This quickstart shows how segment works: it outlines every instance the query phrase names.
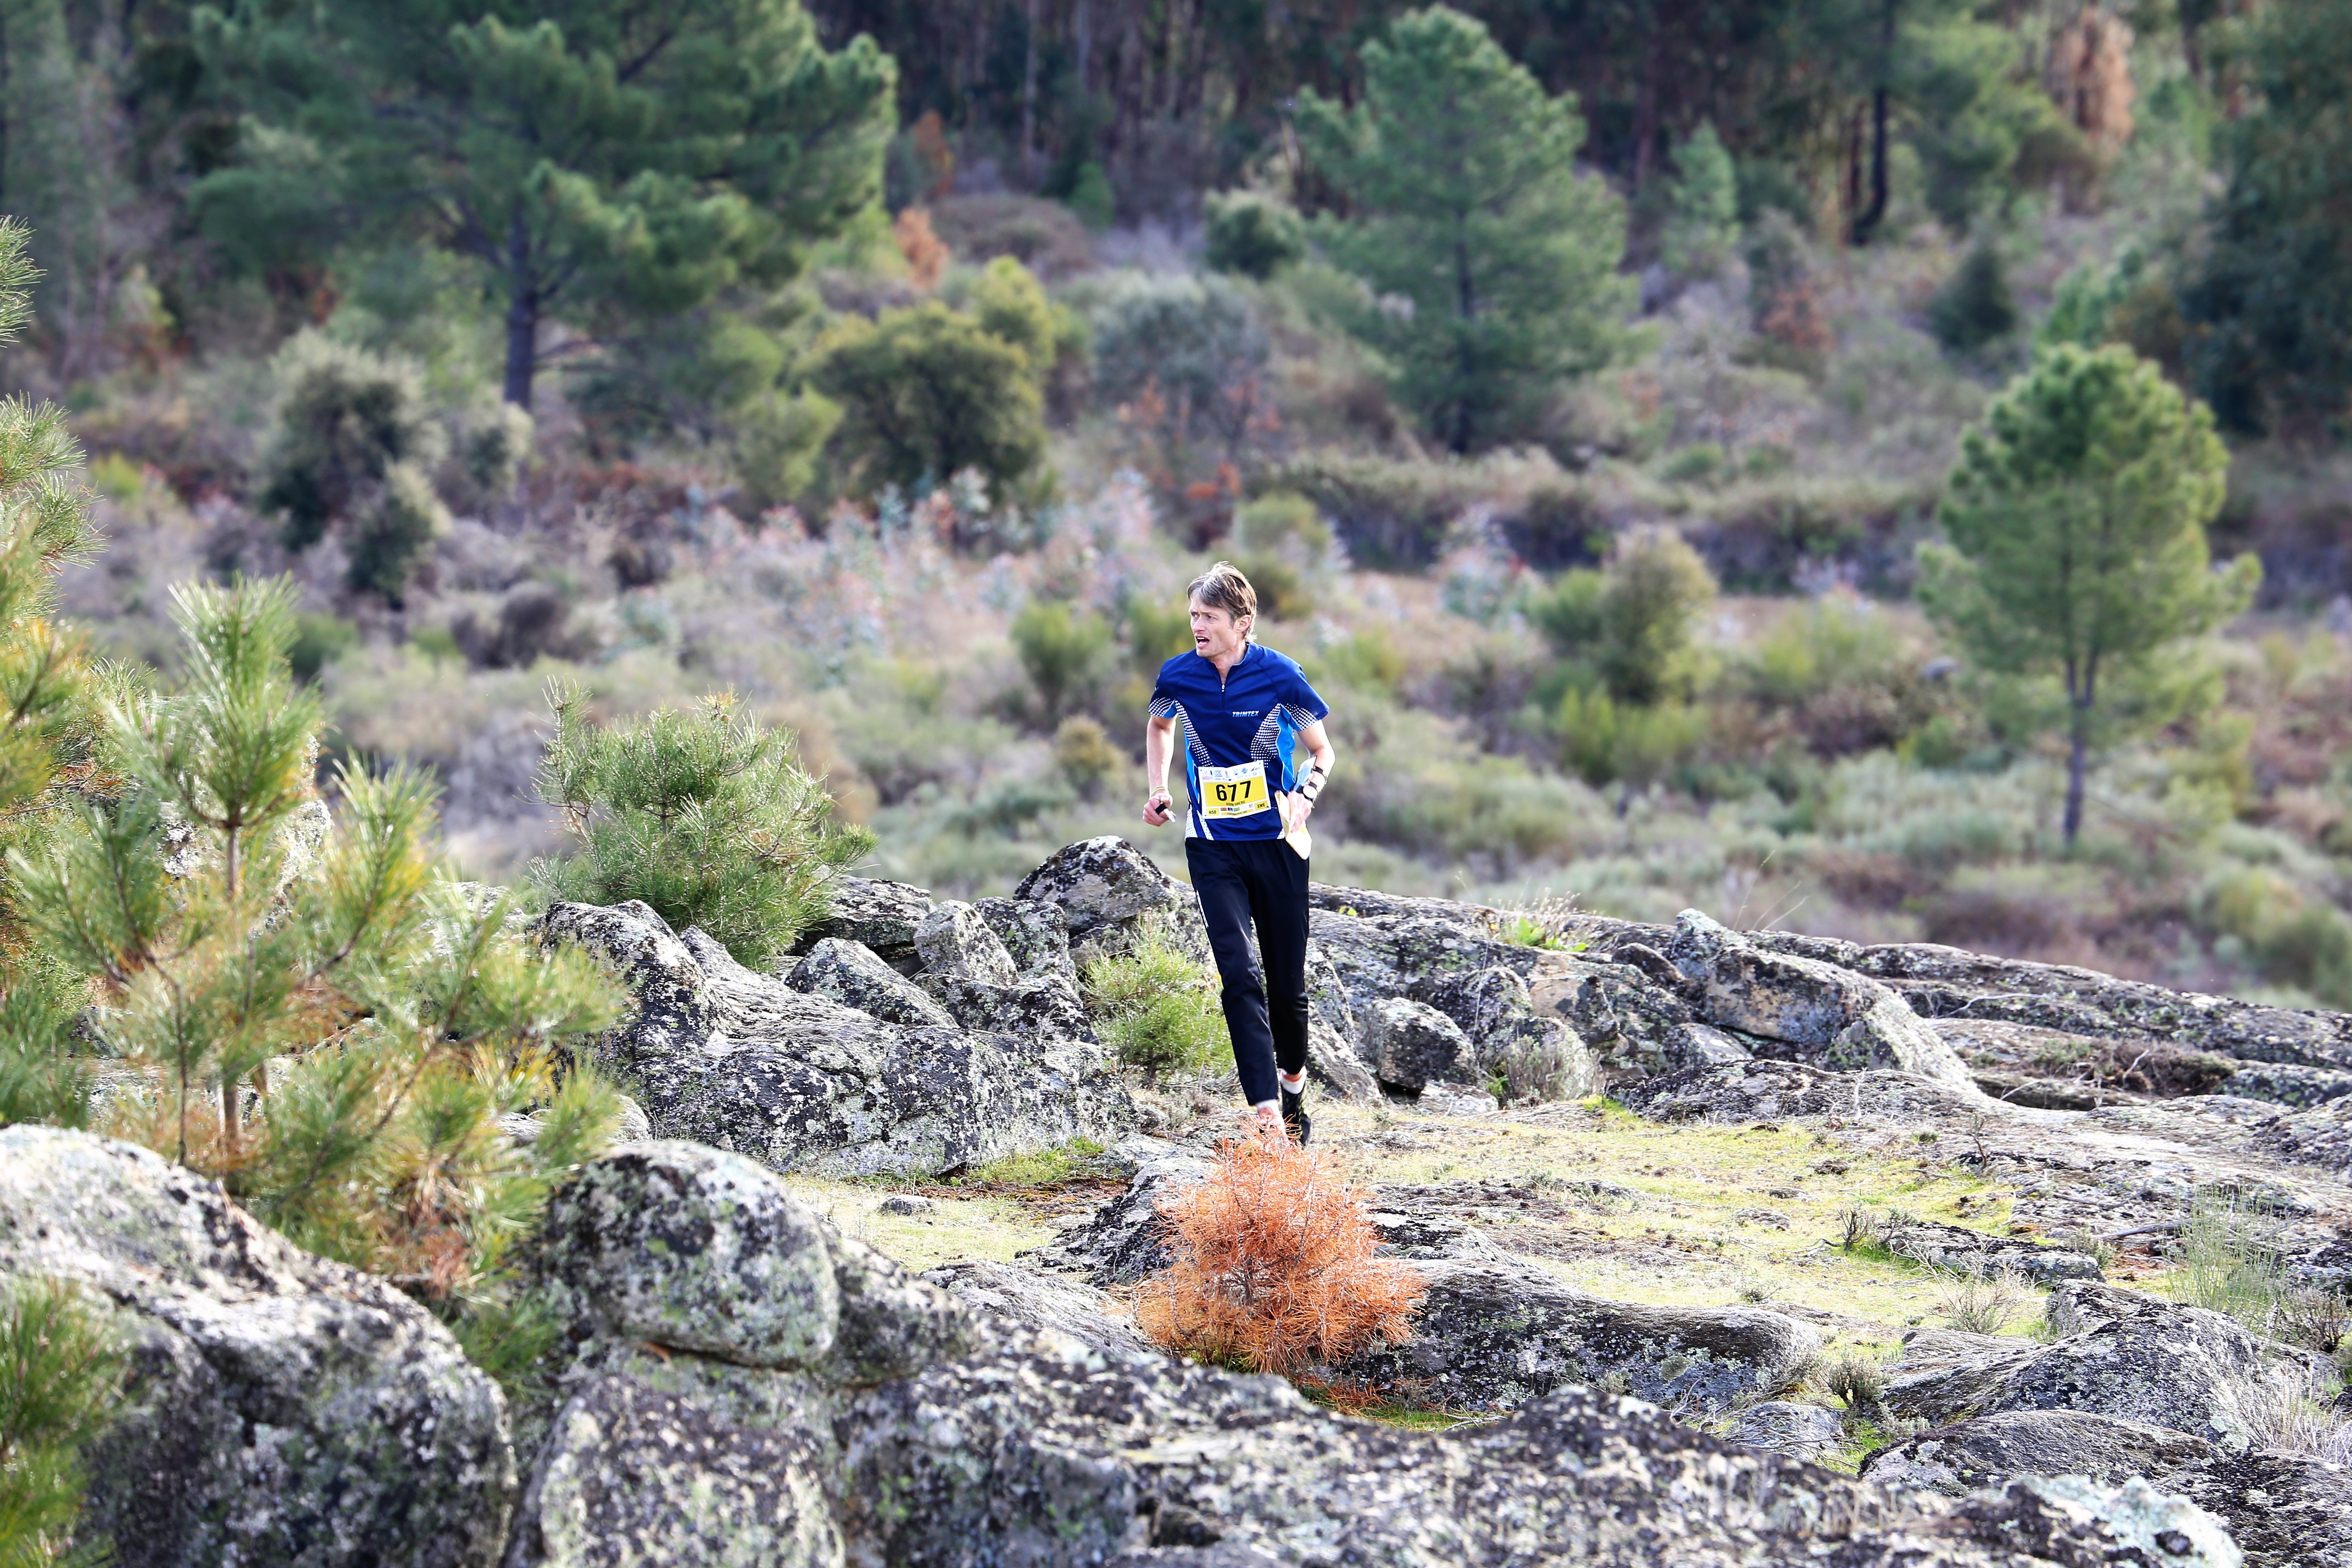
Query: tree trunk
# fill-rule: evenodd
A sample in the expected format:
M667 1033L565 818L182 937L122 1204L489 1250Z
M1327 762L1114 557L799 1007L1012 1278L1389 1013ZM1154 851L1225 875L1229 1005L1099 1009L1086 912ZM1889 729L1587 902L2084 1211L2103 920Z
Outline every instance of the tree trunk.
M1021 132L1021 174L1024 184L1034 190L1037 181L1036 107L1037 91L1039 6L1038 0L1027 0L1024 26L1024 56Z
M1458 340L1457 364L1462 384L1456 394L1454 426L1449 447L1457 457L1468 454L1472 434L1469 390L1474 367L1469 362L1470 333L1475 323L1476 297L1465 236L1457 228L1456 256L1458 318L1463 327Z
M1852 237L1853 244L1868 244L1885 214L1889 198L1888 156L1889 153L1890 92L1888 79L1891 74L1895 23L1895 0L1885 0L1882 16L1878 80L1872 98L1872 153L1869 206L1854 220Z
M508 264L509 296L503 395L506 401L528 411L531 408L540 306L537 284L530 270L528 236L520 210L510 225Z
M2073 849L2079 835L2084 807L2091 710L2086 701L2078 700L2073 706L2067 789L2063 828L2063 842L2069 852Z

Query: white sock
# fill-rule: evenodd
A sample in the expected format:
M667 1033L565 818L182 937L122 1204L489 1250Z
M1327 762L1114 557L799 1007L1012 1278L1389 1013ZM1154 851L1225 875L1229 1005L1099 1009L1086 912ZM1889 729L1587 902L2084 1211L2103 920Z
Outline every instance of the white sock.
M1265 1114L1277 1113L1279 1109L1279 1100L1270 1100L1266 1101L1254 1103L1252 1107L1253 1110Z
M1303 1091L1306 1075L1303 1068L1297 1075L1287 1075L1277 1071L1278 1081L1283 1090L1295 1095Z

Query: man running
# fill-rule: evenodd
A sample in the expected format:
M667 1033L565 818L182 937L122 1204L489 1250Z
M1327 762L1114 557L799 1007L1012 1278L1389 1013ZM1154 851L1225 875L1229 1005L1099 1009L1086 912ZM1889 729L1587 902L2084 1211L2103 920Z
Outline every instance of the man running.
M1292 659L1250 641L1257 596L1242 571L1221 562L1191 584L1188 595L1194 649L1163 664L1151 699L1145 739L1148 795L1142 820L1156 827L1171 821L1170 763L1180 743L1191 804L1186 819L1186 856L1223 984L1222 1001L1243 1090L1269 1135L1279 1126L1303 1146L1312 1129L1303 1100L1308 1014L1304 969L1307 923L1307 822L1336 755L1322 721L1329 711ZM1265 964L1263 978L1250 944L1253 921Z

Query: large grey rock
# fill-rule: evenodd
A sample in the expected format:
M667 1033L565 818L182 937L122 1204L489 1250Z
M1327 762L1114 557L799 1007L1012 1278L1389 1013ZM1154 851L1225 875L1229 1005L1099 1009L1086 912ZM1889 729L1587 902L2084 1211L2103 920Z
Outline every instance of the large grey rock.
M1135 1111L1128 1092L1091 1044L1046 1037L901 1026L742 968L698 931L679 938L642 905L608 908L557 903L545 919L548 940L574 940L604 958L638 995L638 1012L600 1042L599 1054L612 1072L634 1085L655 1133L740 1152L771 1167L835 1174L923 1173L1061 1144L1080 1135L1108 1142L1132 1128Z
M2016 1348L1956 1361L1946 1355L1917 1370L1898 1362L1884 1400L1891 1413L1942 1424L2009 1410L2070 1410L2116 1416L2190 1435L2239 1453L2256 1443L2267 1406L2283 1396L2255 1340L2232 1320L2217 1312L2127 1294L2101 1285L2069 1280L2053 1291L2048 1308L2053 1330L2068 1331L2049 1345L2017 1341Z
M1002 940L971 904L952 901L938 905L915 927L914 944L922 960L926 977L967 980L1008 989L1021 978Z
M929 1270L921 1278L940 1289L967 1310L1026 1327L1057 1330L1108 1355L1148 1355L1155 1352L1137 1330L1129 1314L1101 1289L1068 1277L1044 1274L1012 1264L973 1259Z
M651 1141L588 1164L553 1194L540 1233L538 1270L554 1302L587 1331L693 1351L755 1367L803 1366L822 1362L833 1350L840 1315L838 1293L819 1217L759 1166L742 1157L687 1143Z
M2105 1276L2096 1259L2090 1255L2024 1237L1997 1237L1951 1225L1907 1217L1885 1222L1876 1233L1878 1241L1895 1254L1934 1268L1959 1273L1986 1274L2009 1269L2045 1286L2065 1279L2100 1280Z
M915 928L930 910L933 901L926 890L901 882L838 876L828 884L832 913L803 935L802 952L828 937L861 943L895 966L911 969L919 962L913 941Z
M973 909L998 937L1021 977L1055 976L1075 987L1078 978L1071 953L1068 920L1059 905L1038 900L990 898L974 900Z
M2137 1477L2163 1479L2186 1467L2218 1457L2220 1451L2205 1439L2167 1428L2084 1411L2032 1409L2000 1412L1946 1425L1874 1452L1863 1464L1862 1474L1886 1486L1933 1490L1955 1497L2020 1476L2080 1475L2105 1482Z
M0 1279L70 1280L104 1317L129 1357L126 1387L103 1436L88 1450L87 1529L110 1536L119 1562L159 1568L207 1568L213 1564L453 1568L495 1563L516 1485L502 1396L428 1311L379 1279L304 1253L233 1205L217 1185L136 1146L78 1133L21 1124L0 1131Z
M1842 1072L1800 1063L1769 1059L1685 1068L1619 1086L1613 1092L1628 1108L1650 1121L1739 1123L1794 1117L1839 1117L1898 1121L1929 1121L1964 1127L1984 1103L1974 1089L1895 1071Z
M1824 1462L1847 1445L1841 1415L1820 1405L1775 1400L1762 1402L1741 1409L1724 1435L1727 1442L1747 1447L1763 1448L1816 1463Z
M1308 1030L1307 1069L1311 1080L1340 1100L1370 1102L1381 1099L1378 1083L1348 1038L1336 1033L1318 1012L1310 1014Z
M1055 974L1024 976L1011 985L1000 985L960 976L924 975L923 987L940 1000L959 1025L967 1029L1045 1042L1093 1041L1092 1022L1074 984Z
M1448 1407L1516 1407L1567 1384L1605 1384L1679 1411L1713 1413L1781 1390L1818 1355L1823 1342L1816 1331L1780 1314L1759 1309L1663 1307L1610 1301L1570 1289L1548 1274L1524 1266L1432 1261L1414 1263L1431 1288L1410 1342L1358 1356L1339 1369L1341 1376L1377 1386L1420 1390L1419 1398Z
M1472 1077L1481 1083L1499 1075L1506 1080L1514 1100L1566 1100L1588 1095L1599 1086L1599 1064L1579 1034L1561 1017L1538 1016L1528 980L1515 968L1500 964L1445 976L1423 987L1427 1002L1459 1026L1471 1046Z
M1372 916L1352 915L1325 908L1313 908L1309 915L1310 937L1359 1019L1376 1002L1398 997L1428 1002L1432 994L1471 974L1499 966L1526 974L1542 955L1539 950L1516 946L1484 930L1433 917L1404 914Z
M1188 894L1128 840L1112 835L1065 846L1032 872L1016 887L1014 898L1053 903L1063 911L1071 939L1081 942L1110 928L1127 926L1144 915L1177 918Z
M1364 1010L1359 1053L1381 1084L1415 1093L1435 1081L1472 1082L1477 1070L1469 1042L1454 1021L1427 1004L1399 997L1378 999Z
M954 1027L958 1022L943 1004L861 943L847 939L822 938L782 978L794 990L825 998L887 1021L914 1027Z
M681 1396L625 1377L602 1375L577 1389L556 1415L525 1500L506 1568L836 1568L845 1562L843 1543L823 1488L824 1462L808 1437L784 1427L740 1423L709 1402Z
M1763 950L1694 910L1677 916L1675 937L1666 955L1697 990L1697 1005L1709 1023L1789 1045L1818 1065L1838 1070L1893 1069L1958 1086L1972 1086L1972 1079L1951 1048L1886 985L1833 964Z
M2312 1457L2261 1449L2232 1455L2197 1436L2147 1424L2073 1410L2019 1410L1993 1414L1942 1426L1874 1453L1863 1465L1863 1476L1887 1487L1958 1496L2021 1477L2079 1476L2111 1484L2143 1477L2164 1492L2181 1495L2224 1521L2251 1568L2344 1568L2352 1563L2352 1478L2343 1468Z
M530 1254L532 1276L579 1335L656 1344L749 1367L794 1369L859 1380L893 1374L969 1347L963 1319L880 1255L843 1237L764 1168L740 1155L685 1142L652 1142L617 1151L582 1166L555 1191Z

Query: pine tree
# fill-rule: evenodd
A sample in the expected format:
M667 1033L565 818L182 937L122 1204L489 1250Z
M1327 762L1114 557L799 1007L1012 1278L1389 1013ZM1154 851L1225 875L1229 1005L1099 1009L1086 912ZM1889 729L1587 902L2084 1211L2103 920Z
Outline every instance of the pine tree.
M108 1337L100 1309L69 1285L51 1280L17 1279L0 1291L0 1563L15 1568L79 1564L91 1568L109 1560L105 1542L76 1538L75 1528L87 1482L79 1451L101 1430L120 1384L125 1357Z
M529 1222L553 1175L595 1146L617 1119L611 1090L564 1055L565 1044L607 1026L619 1011L619 991L583 953L535 952L509 927L513 902L448 881L430 848L431 789L415 774L339 773L340 822L311 787L322 719L315 698L290 675L295 593L281 582L175 590L187 685L176 694L128 693L105 704L103 745L119 793L81 802L45 856L17 850L8 863L24 914L48 961L80 979L93 1005L85 1025L119 1076L101 1130L143 1142L220 1180L260 1217L310 1249L387 1274L430 1300L488 1289L507 1243ZM528 1146L501 1131L499 1117L536 1113L542 1125ZM47 1044L58 1057L83 1047L61 1027Z
M677 930L697 925L748 966L762 967L826 914L831 878L873 851L875 839L865 828L835 824L824 783L799 765L792 731L761 725L740 712L730 695L713 696L692 711L664 710L636 721L607 725L591 720L577 689L558 686L549 695L557 725L537 782L541 797L562 812L576 848L568 856L534 864L533 878L552 897L604 904L641 899Z
M506 309L505 398L529 407L545 320L564 320L592 331L693 309L739 283L774 287L796 273L807 245L835 234L877 198L894 85L892 63L865 37L827 53L797 0L685 0L653 7L619 0L555 0L518 9L478 0L351 0L299 7L247 0L200 17L197 37L208 61L258 122L235 163L198 180L191 197L207 228L233 257L273 266L307 246L319 253L364 233L420 237L473 263Z
M91 680L80 639L55 620L57 571L96 548L88 492L68 478L81 458L67 431L63 410L12 397L0 401L0 850L40 852L68 806L85 791L112 787L98 752ZM0 1121L43 1120L76 1125L86 1119L90 1079L86 1064L50 1048L80 999L73 979L32 948L21 889L11 878L0 878ZM16 340L31 312L29 288L37 275L27 256L29 232L13 221L0 221L0 343Z
M1463 454L1529 430L1547 395L1563 379L1607 363L1617 349L1633 286L1616 273L1625 240L1622 205L1600 179L1580 176L1575 163L1586 132L1571 98L1553 98L1474 20L1440 5L1402 16L1363 50L1363 99L1348 110L1309 91L1301 96L1297 125L1316 171L1344 198L1348 217L1324 226L1332 259L1368 284L1369 295L1350 324L1392 363L1395 391L1437 441Z
M2207 407L2186 397L2152 365L2119 344L2091 352L2068 343L2046 351L1993 402L1982 424L1966 436L1940 516L1951 543L1922 549L1920 595L1926 608L1983 669L2003 677L2057 678L2063 689L2070 760L2063 833L2069 847L2080 833L2088 760L2095 746L2136 728L2166 722L2187 699L2194 663L2179 657L2183 641L2204 634L2246 607L2260 578L2259 562L2249 553L2218 574L2210 570L2205 528L2221 509L2228 459Z

